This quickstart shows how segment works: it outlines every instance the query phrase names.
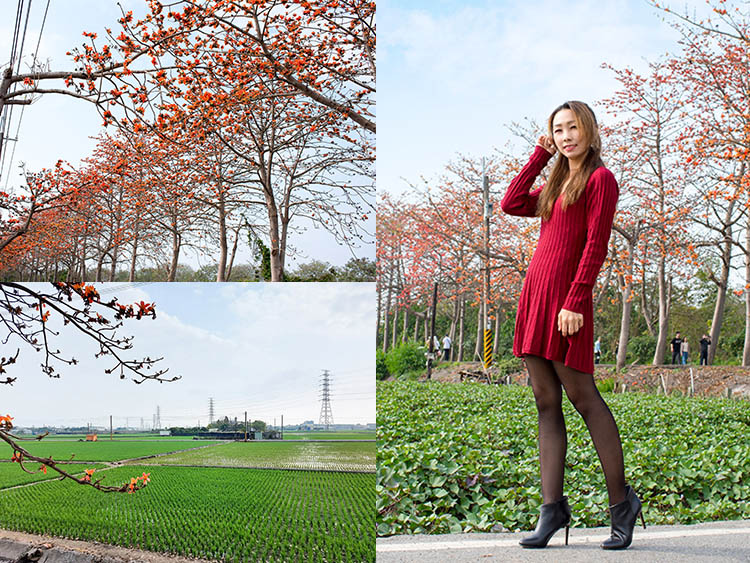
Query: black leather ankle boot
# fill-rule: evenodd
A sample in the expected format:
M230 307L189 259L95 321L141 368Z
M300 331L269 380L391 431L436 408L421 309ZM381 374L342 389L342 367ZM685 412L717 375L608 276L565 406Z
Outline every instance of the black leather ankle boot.
M563 497L560 501L544 504L540 508L540 516L534 534L528 537L524 538L519 542L522 547L535 548L544 548L547 544L554 533L564 526L566 531L565 544L568 545L568 536L571 511L567 501L567 497Z
M626 497L624 501L609 507L611 519L611 537L603 542L600 546L604 549L625 549L631 544L633 535L634 526L638 516L640 514L644 529L646 528L645 521L642 512L642 503L632 488L628 484L626 487Z

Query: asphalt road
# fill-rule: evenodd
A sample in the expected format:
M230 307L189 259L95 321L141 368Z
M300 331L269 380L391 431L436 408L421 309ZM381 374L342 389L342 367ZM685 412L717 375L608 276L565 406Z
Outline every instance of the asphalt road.
M609 528L570 528L569 545L564 546L564 530L558 531L545 549L523 549L517 542L531 532L484 534L471 534L398 536L376 539L377 563L394 563L537 562L609 562L628 563L633 562L750 563L750 519L697 524L693 525L650 526L646 529L636 527L632 546L624 551L604 551L598 545L609 536Z

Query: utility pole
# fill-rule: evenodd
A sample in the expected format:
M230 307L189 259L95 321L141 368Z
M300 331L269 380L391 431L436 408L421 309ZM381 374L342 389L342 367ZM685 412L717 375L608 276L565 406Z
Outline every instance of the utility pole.
M432 310L431 325L429 339L429 344L427 356L427 372L426 379L431 380L432 362L435 356L434 344L436 311L438 283L434 281L432 301Z
M245 420L245 426L244 441L247 442L247 411L244 412Z
M283 413L281 416L281 439L283 440L284 423L283 422Z
M492 338L491 323L489 317L490 281L490 258L489 254L490 232L490 219L492 212L492 204L489 199L489 180L486 173L486 165L484 157L482 160L482 179L483 199L484 221L484 242L483 246L484 252L483 266L484 280L482 291L482 317L484 330L483 349L483 365L486 371L492 363Z
M110 440L113 440L113 428L112 419L112 415L110 415Z

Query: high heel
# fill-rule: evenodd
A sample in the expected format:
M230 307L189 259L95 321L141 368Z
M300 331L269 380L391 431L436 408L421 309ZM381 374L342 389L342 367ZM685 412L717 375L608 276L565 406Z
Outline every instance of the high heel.
M522 547L537 548L544 548L556 531L564 527L566 532L565 541L565 545L568 545L569 524L571 517L571 511L567 501L567 497L564 497L558 501L552 503L544 504L540 507L540 516L534 534L522 539L519 543Z
M600 546L604 549L626 549L632 542L634 526L639 514L644 528L646 528L645 521L642 511L642 503L632 488L628 484L625 489L626 493L626 497L624 501L609 507L611 520L611 537L603 542Z

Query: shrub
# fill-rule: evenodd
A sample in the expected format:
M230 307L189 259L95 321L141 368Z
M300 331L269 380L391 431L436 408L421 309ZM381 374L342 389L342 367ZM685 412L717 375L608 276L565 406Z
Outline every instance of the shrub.
M406 342L388 351L385 355L385 363L388 373L397 376L409 371L424 369L426 362L424 346L419 345L413 342Z
M509 374L519 373L524 371L522 360L515 356L505 356L500 358L499 358L496 364L497 373L498 377L503 377Z
M631 339L628 344L628 355L631 359L631 363L634 359L639 364L649 364L653 358L656 347L656 338L647 334L645 335L637 336Z
M598 387L599 392L612 392L615 387L615 382L614 378L607 378L601 380L596 383L597 389Z
M380 349L376 349L376 376L377 380L383 380L390 376L386 363L386 354Z

